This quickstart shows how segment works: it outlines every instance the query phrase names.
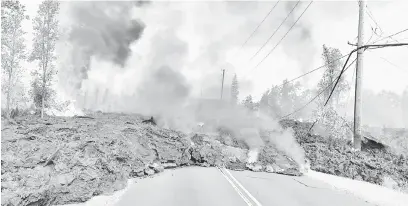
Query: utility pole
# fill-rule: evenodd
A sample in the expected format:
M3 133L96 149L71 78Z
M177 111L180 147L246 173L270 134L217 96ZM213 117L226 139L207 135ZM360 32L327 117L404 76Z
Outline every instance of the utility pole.
M224 83L225 69L223 69L222 72L222 80L221 93L221 101L223 97L223 87Z
M354 137L353 141L354 149L361 151L361 125L362 103L362 80L363 60L363 56L364 48L357 50L356 76L355 89L355 94L354 117ZM364 19L365 9L366 3L365 5L365 0L359 0L359 14L358 35L358 39L357 48L363 46L364 34Z

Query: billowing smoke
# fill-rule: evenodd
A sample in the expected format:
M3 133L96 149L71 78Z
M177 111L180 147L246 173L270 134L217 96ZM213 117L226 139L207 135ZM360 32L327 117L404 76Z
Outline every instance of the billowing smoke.
M112 1L106 2L96 2L91 1L87 2L75 2L71 8L73 21L77 24L72 25L69 37L69 41L83 48L85 52L93 56L113 62L123 67L131 52L130 45L138 39L139 39L145 26L140 21L133 19L131 13L134 6L131 2L116 2Z
M135 7L145 5L126 1L121 2L109 1L106 2L84 1L78 2L66 2L65 4L69 18L68 25L64 25L66 34L62 34L67 44L63 46L65 51L71 60L67 60L71 67L66 66L61 74L63 85L65 80L65 88L69 85L75 87L74 91L68 91L71 95L79 90L82 86L83 80L88 79L88 72L91 68L91 57L111 62L123 68L127 60L131 54L131 50L130 46L140 38L143 32L145 25L139 20L133 18L132 12ZM69 81L63 79L66 76L70 76Z
M199 122L203 122L213 131L219 126L229 128L239 138L243 138L252 150L263 146L263 141L257 131L261 129L276 130L277 137L283 133L276 121L269 119L260 119L243 107L233 107L228 100L230 92L229 88L233 74L233 67L227 70L223 97L225 101L219 101L221 81L221 68L225 68L226 53L231 47L241 43L251 31L243 33L238 31L242 28L242 16L234 11L245 9L242 5L237 8L231 8L231 4L202 2L197 4L183 3L152 2L144 7L136 7L130 2L73 2L69 9L72 27L69 31L67 39L71 46L70 53L78 55L75 60L70 54L72 68L66 70L72 74L66 76L71 82L67 87L77 82L82 93L75 97L86 108L111 112L129 112L156 116L162 126L189 132ZM224 21L230 20L238 23L221 26L213 24L216 20L225 17ZM251 12L252 21L257 22L260 16ZM292 135L284 135L287 140L294 142ZM214 10L222 15L219 17L210 15ZM245 84L242 83L241 91L245 91ZM255 3L253 8L260 8Z

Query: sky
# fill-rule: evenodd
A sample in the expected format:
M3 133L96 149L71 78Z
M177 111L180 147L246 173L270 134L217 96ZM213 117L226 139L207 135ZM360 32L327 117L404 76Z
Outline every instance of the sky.
M225 69L225 96L229 95L229 88L233 75L237 74L240 85L240 99L251 93L258 100L261 94L273 85L279 84L285 79L291 79L322 65L322 44L339 49L344 54L354 49L347 42L356 43L358 24L358 3L354 1L314 1L290 32L258 68L254 68L261 60L280 40L307 6L309 1L301 1L292 14L258 55L250 61L249 60L274 31L297 2L282 1L278 4L247 44L240 49L243 43L275 4L275 1L226 2L214 1L171 1L169 2L155 2L132 10L129 19L137 19L145 25L142 35L129 46L131 53L122 67L100 56L93 57L87 79L82 80L82 90L108 89L116 95L130 95L138 92L138 88L144 82L144 77L155 69L149 68L158 63L169 66L171 70L183 76L182 80L189 89L190 94L207 98L218 98L220 93L222 69ZM390 90L400 94L408 85L408 47L392 47L364 52L363 88L375 91ZM367 6L376 23L367 14L365 15L364 42L368 41L372 35L371 27L376 28L377 23L383 32L382 36L386 36L408 28L403 19L408 19L408 1L368 1ZM66 26L72 23L72 8L66 3L62 3L60 17L61 25ZM304 85L311 88L316 86L324 70L320 70L299 80ZM39 2L24 0L29 16L35 16ZM30 49L32 36L31 31L32 26L30 21L25 21L24 27L28 33L27 42ZM62 71L58 77L60 83L76 76ZM408 42L408 31L393 37L402 42ZM60 45L59 56L69 56L68 48ZM352 69L346 74L350 82L353 74ZM66 83L59 87L67 91L70 84ZM25 63L27 68L33 68L37 65ZM64 60L58 68L64 70ZM372 40L379 38L374 34ZM104 24L102 20L96 23ZM90 13L95 12L89 9Z

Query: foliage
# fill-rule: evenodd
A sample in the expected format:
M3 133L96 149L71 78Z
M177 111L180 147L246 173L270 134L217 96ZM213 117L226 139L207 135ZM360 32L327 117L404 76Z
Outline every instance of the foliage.
M269 96L269 90L265 91L267 92L264 92L259 103L259 111L263 114L270 114Z
M296 108L295 109L296 102L300 101L299 100L298 97L298 93L300 88L300 84L298 83L292 83L285 79L280 89L280 93L281 97L280 100L280 104L282 109L283 115L289 114L289 113L293 112Z
M231 100L233 104L237 104L238 100L239 90L239 86L237 78L237 75L235 74L232 81L231 88Z
M406 128L408 128L408 87L404 90L401 100L401 106L403 118L403 126Z
M280 88L277 86L271 86L273 87L269 90L268 99L268 104L270 113L268 114L271 115L273 117L277 117L282 115L281 109L280 106Z
M313 131L325 137L345 139L352 140L352 135L353 125L351 121L348 121L341 116L335 111L333 107L321 107L313 111L316 122L315 126L313 127Z
M253 99L251 95L249 95L243 100L242 104L250 111L254 111L256 107L255 102L254 104Z
M323 61L327 68L323 74L322 78L318 84L318 90L320 91L327 89L323 92L323 97L321 102L318 103L322 104L327 101L330 94L333 89L334 85L335 84L331 82L335 82L337 77L340 73L343 66L343 62L338 60L343 56L339 49L328 47L325 45L323 45L323 51L322 55ZM337 85L329 101L329 103L332 107L333 103L338 104L340 101L342 92L349 90L350 88L348 84L345 80L344 76L342 76ZM325 88L329 87L330 89Z
M24 36L26 33L22 27L22 22L29 17L25 15L25 6L18 1L1 1L1 26L2 30L1 35L1 56L2 78L2 90L7 96L7 112L8 114L11 106L16 106L17 102L24 100L24 91L21 87L20 78L21 80L22 69L20 64L26 57L26 48L24 40ZM20 87L17 90L16 87Z
M55 95L55 91L50 87L45 87L44 93L43 92L43 90L41 82L39 78L35 78L32 82L31 85L31 89L29 92L30 96L33 101L36 108L42 108L42 103L43 95L44 94L44 108L49 108L52 104L53 106L53 98Z
M58 21L57 17L59 10L59 1L47 0L40 3L37 15L33 20L33 29L34 33L33 46L33 50L30 56L30 61L38 61L38 70L36 70L32 73L34 81L32 84L32 89L31 93L35 103L40 102L42 110L41 115L43 117L44 107L51 101L47 99L44 99L52 97L50 88L53 77L56 74L54 62L56 58L54 53L56 42L58 38ZM41 88L42 92L37 92ZM41 99L37 98L41 97Z
M300 96L298 94L300 90L300 83L292 83L284 80L282 86L272 86L271 89L266 91L263 95L259 103L260 107L260 112L268 115L274 117L280 117L289 113L296 109L297 104L300 100Z

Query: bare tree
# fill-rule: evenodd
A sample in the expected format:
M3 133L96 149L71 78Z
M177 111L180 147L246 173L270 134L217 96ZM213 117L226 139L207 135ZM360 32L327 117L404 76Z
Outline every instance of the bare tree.
M33 29L34 33L33 46L33 50L29 60L38 62L39 69L34 71L33 74L34 80L31 94L34 99L36 104L41 105L41 119L44 115L44 108L47 102L49 102L52 96L51 81L56 73L55 68L54 61L56 58L54 53L56 42L58 38L58 21L57 17L60 3L57 1L51 0L47 0L40 3L37 15L33 20Z
M7 96L7 105L6 107L7 117L10 117L10 108L13 97L14 92L14 88L19 81L22 70L20 63L26 59L26 49L24 40L24 36L26 33L22 28L22 22L29 17L25 15L25 6L18 1L1 1L1 26L2 30L1 35L1 63L2 71L5 77L2 82L2 89Z

